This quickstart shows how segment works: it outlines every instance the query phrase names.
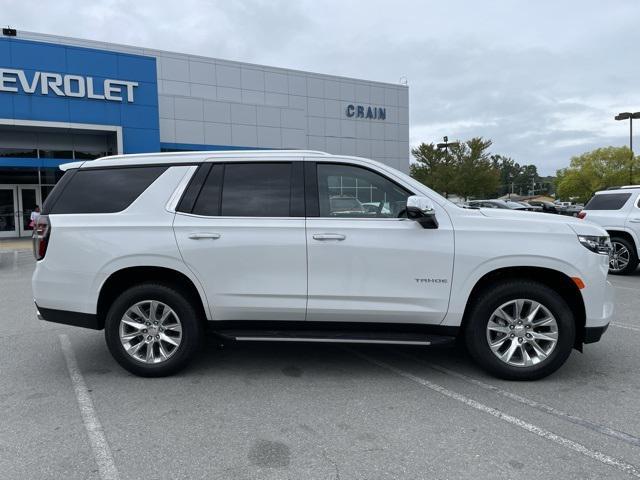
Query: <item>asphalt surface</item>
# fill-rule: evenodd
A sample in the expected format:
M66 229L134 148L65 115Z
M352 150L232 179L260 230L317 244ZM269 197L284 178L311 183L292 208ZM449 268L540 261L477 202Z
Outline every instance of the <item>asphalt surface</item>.
M488 376L476 367L460 348L343 347L319 344L236 344L220 349L213 338L189 370L168 379L145 379L132 376L117 365L106 349L103 333L37 321L31 299L30 279L34 264L30 252L0 251L0 479L154 479L158 478L259 479L437 479L520 478L622 479L640 478L640 271L630 277L611 277L618 299L615 320L600 343L587 345L583 354L574 351L566 365L552 376L537 382L504 382Z

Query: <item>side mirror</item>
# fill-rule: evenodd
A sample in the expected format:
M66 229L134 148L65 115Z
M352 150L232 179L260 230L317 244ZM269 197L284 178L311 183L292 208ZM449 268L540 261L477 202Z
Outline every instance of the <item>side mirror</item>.
M438 224L435 213L432 201L428 198L423 196L410 196L407 200L407 204L406 209L408 218L417 222L425 229L434 229L438 228Z

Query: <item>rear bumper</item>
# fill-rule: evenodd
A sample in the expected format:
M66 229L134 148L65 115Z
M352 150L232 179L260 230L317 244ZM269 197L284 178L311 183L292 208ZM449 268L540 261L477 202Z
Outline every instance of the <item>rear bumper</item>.
M609 324L603 326L597 327L586 327L584 333L584 337L583 342L585 344L598 342L601 338L601 337L605 332L608 328Z
M97 315L84 313L52 309L44 308L40 308L36 303L36 310L38 319L50 322L92 329L96 330L100 330L104 327L98 321Z

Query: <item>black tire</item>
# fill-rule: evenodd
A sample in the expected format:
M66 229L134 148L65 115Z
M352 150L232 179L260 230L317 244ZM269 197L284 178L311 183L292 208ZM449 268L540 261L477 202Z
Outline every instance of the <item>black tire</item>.
M503 281L482 291L472 308L466 324L464 333L466 346L470 354L480 367L497 377L510 380L536 380L549 375L563 365L571 353L576 335L575 319L572 311L562 297L555 291L543 284L534 281L520 280ZM499 359L490 348L486 330L490 318L497 308L510 301L518 299L526 299L538 302L548 309L551 314L555 317L558 330L558 338L556 346L546 358L536 365L530 366L512 366Z
M113 357L123 368L136 375L146 377L159 377L171 375L183 369L199 350L203 335L202 323L198 309L193 305L193 301L190 296L171 286L162 284L150 283L144 283L130 288L122 293L112 304L105 319L105 337L107 345ZM137 303L147 300L156 300L168 305L177 315L182 326L182 338L179 345L171 356L160 363L148 364L135 359L127 353L121 342L119 333L120 321L127 310Z
M638 257L638 253L634 245L625 238L616 236L611 237L611 241L615 248L615 243L622 245L629 251L629 261L627 265L624 269L615 271L610 268L609 273L613 275L627 275L631 274L635 272L638 266L639 261Z

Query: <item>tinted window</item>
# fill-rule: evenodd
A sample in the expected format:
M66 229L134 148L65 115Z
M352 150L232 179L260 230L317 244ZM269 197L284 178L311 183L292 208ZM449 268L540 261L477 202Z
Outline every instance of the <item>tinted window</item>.
M320 217L392 218L396 218L405 211L407 198L411 193L384 177L367 169L348 165L328 164L319 163L317 167Z
M612 193L610 194L602 194L596 195L589 200L584 209L587 210L620 210L630 197L632 193Z
M33 149L11 148L0 148L0 157L15 157L20 158L18 157L37 158L37 150Z
M126 208L168 168L164 167L140 167L105 169L93 169L79 170L71 177L62 191L51 207L50 213L55 214L84 213L110 213L122 211Z
M70 150L39 150L40 158L66 159L73 159L73 152Z
M221 216L268 217L286 217L290 215L291 192L291 163L231 163L225 165L224 170L221 200Z
M204 182L195 202L192 213L199 215L210 216L216 216L220 214L220 198L222 182L222 176L224 165L223 164L213 165ZM197 178L194 178L197 188ZM188 203L188 198L185 198L185 203ZM191 193L187 192L186 197ZM203 168L208 167L205 164Z

